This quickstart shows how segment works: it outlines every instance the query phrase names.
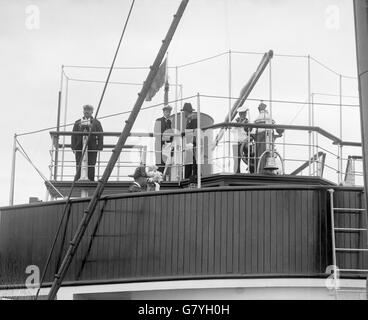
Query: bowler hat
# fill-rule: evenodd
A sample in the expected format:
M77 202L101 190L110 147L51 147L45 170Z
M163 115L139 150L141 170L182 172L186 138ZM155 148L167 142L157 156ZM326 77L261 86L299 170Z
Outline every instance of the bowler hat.
M193 112L194 110L191 104L192 103L190 103L186 102L188 103L184 103L184 105L182 109L180 110L182 111L186 111Z

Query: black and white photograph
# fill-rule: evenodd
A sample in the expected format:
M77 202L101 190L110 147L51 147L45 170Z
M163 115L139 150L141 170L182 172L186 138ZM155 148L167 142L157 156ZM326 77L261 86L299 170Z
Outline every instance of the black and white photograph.
M368 294L368 120L368 0L0 0L0 131L2 146L0 163L0 300L82 300L139 300L129 309L137 319L212 317L230 319L235 313L235 301L368 300Z

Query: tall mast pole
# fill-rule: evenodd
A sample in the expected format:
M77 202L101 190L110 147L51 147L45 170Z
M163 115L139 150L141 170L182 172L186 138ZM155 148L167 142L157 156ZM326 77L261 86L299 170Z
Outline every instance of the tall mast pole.
M129 135L132 128L153 81L156 75L175 32L187 5L190 0L182 0L164 40L152 66L140 92L133 108L122 132L120 136L110 159L103 174L85 211L83 217L71 242L67 252L57 273L54 278L54 280L48 296L49 301L55 299L57 293L68 270L74 256L91 219L99 199L110 176Z
M367 209L368 201L368 0L354 0L355 35L356 41L357 64L360 106L361 133L362 139L363 165L365 196L365 203ZM368 291L368 276L367 278L367 293ZM367 297L368 299L368 292Z
M166 106L168 105L169 97L169 90L168 73L168 52L166 55L166 61L165 76L164 93L164 106Z

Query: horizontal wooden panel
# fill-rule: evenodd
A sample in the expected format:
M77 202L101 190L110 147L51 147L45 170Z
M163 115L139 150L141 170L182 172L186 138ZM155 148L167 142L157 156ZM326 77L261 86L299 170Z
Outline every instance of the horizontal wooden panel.
M283 276L298 275L321 275L331 262L331 244L330 215L326 188L310 187L285 188L281 187L266 188L262 187L244 188L229 188L214 188L202 190L188 190L184 192L164 192L108 197L101 200L77 252L65 280L70 281L163 278L230 276L254 276L270 274ZM53 239L64 210L64 202L55 202L51 204L42 204L1 209L0 238L1 284L23 284L27 276L24 271L28 265L37 265L43 270ZM87 200L72 201L68 226L65 230L65 244L60 256L61 238L57 243L45 282L51 281L57 266L82 217ZM361 190L336 192L336 204L343 206L361 207ZM344 262L351 268L361 266L364 260L350 256ZM362 222L343 216L339 222L354 223L358 226ZM357 240L351 236L340 241L352 243Z

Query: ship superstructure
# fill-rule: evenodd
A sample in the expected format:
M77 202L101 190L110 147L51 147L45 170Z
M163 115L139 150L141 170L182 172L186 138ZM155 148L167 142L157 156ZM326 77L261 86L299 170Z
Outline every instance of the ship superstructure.
M172 24L126 123L123 132L104 131L104 152L100 152L96 167L97 182L73 181L75 166L69 142L73 135L89 137L90 132L76 133L60 127L60 113L56 130L51 130L50 178L43 176L50 201L23 205L12 205L16 180L12 180L10 206L0 209L1 297L45 297L63 299L270 299L366 299L366 276L368 272L367 217L363 184L362 143L358 140L345 140L342 127L342 110L349 107L356 111L359 104L343 103L342 85L337 96L338 104L317 99L324 94L311 91L311 63L321 64L318 60L308 55L296 57L307 64L307 124L295 124L275 122L277 105L302 105L302 101L282 101L273 98L272 71L274 57L285 57L271 51L260 54L260 60L237 98L198 93L185 97L176 89L175 99L153 106L159 109L168 104L173 105L170 160L164 166L171 169L157 191L129 192L133 181L132 175L136 167L145 167L155 161L157 131L134 132L131 128L164 58L168 45L188 1L182 2ZM335 134L316 124L315 109L322 105L339 109L340 130ZM187 120L181 110L185 102L191 102L195 108L194 116L200 130L186 130ZM249 96L261 79L268 76L268 98L254 99ZM211 105L225 105L225 121L215 122L211 114ZM197 176L185 178L185 166L192 163L194 153L198 169ZM32 270L38 270L42 283L42 288L28 282ZM242 110L247 102L253 102L259 114L250 120L249 110ZM28 156L16 136L13 151ZM247 121L235 120L240 110L248 115ZM230 50L224 54L230 59L237 53ZM59 92L59 111L63 93ZM181 88L177 81L174 88Z

